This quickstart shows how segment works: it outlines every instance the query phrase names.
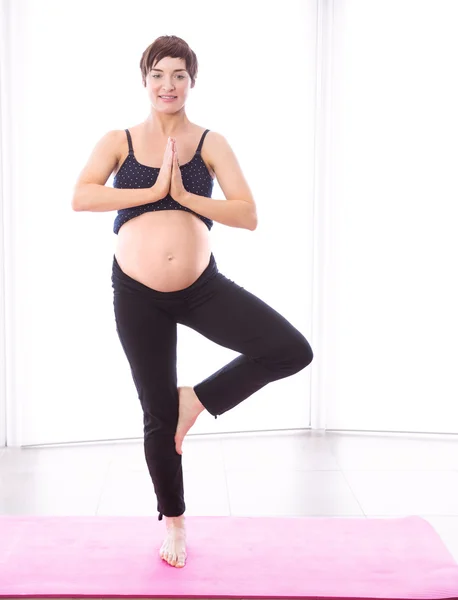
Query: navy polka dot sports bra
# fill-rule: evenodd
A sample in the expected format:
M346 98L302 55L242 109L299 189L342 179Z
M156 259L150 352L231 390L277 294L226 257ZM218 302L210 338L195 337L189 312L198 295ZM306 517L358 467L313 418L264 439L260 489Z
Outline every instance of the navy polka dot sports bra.
M142 164L137 161L134 154L130 132L127 128L126 131L129 147L129 153L113 180L113 188L143 188L152 187L158 176L161 167L150 167ZM213 180L201 155L201 150L204 139L209 130L207 128L202 136L196 152L191 161L180 166L183 183L186 190L197 195L211 197L213 189ZM120 227L129 220L146 212L164 210L184 210L192 213L202 220L210 230L213 225L213 221L183 206L173 199L169 193L167 196L158 201L139 206L118 210L113 229L114 233L118 234Z

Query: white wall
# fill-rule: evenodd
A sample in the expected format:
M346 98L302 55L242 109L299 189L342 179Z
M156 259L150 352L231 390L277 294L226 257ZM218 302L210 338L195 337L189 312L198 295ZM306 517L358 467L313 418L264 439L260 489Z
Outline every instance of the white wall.
M22 0L13 3L8 61L11 118L5 123L5 101L2 93L3 190L6 281L6 357L8 369L8 444L142 437L141 410L113 324L110 272L114 243L112 228L114 213L74 213L69 209L73 184L96 140L109 129L128 127L144 119L149 109L137 67L142 50L157 36L172 32L187 39L200 59L199 81L187 106L190 119L227 136L239 159L258 203L259 227L254 233L215 225L210 236L221 271L277 308L308 337L316 354L310 369L270 385L220 419L200 418L193 432L302 427L334 429L458 433L457 384L455 379L458 293L455 281L457 248L457 101L456 70L458 7L452 0L400 1L351 0L283 3L232 2L224 13L224 29L210 2L175 2L173 14L154 2L59 2ZM179 384L192 385L236 355L181 327L179 331ZM260 95L256 103L242 98L247 89ZM286 104L280 93L293 90L297 97ZM108 406L113 412L109 423L105 417ZM217 185L213 197L224 197Z
M457 382L458 297L457 274L458 240L457 180L458 148L458 89L455 60L458 54L458 4L452 0L427 1L393 0L384 2L347 0L335 3L334 24L333 139L332 177L333 218L330 224L335 249L332 258L334 284L329 343L334 355L326 364L331 384L326 393L328 429L458 433Z
M145 119L150 109L138 66L143 51L158 35L175 34L186 39L200 60L198 79L187 106L187 115L194 122L225 135L233 147L257 201L260 224L255 233L215 224L210 236L220 271L276 308L311 340L312 233L313 181L316 6L314 2L288 1L279 13L276 5L240 2L218 7L218 19L212 2L174 2L173 12L168 3L150 2L16 0L8 4L8 54L4 58L9 105L5 174L10 178L12 191L3 197L8 238L5 249L7 315L8 381L8 445L143 437L141 406L115 328L112 301L111 268L115 239L112 229L115 213L77 213L71 210L72 188L96 141L107 131L129 127ZM309 426L310 376L309 368L290 378L272 383L217 421L205 413L193 429L193 433L303 427ZM214 344L188 328L178 326L178 385L195 385L238 354ZM216 184L213 198L225 197ZM284 92L295 92L293 99L285 99Z

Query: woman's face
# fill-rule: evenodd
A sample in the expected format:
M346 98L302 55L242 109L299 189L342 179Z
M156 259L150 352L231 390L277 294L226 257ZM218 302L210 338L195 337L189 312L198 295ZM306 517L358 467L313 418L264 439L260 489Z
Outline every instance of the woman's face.
M189 75L186 70L185 60L180 58L164 57L152 67L147 75L146 84L150 100L154 107L162 111L174 112L182 108L186 101L189 91L193 86ZM160 96L173 96L176 98L168 102Z

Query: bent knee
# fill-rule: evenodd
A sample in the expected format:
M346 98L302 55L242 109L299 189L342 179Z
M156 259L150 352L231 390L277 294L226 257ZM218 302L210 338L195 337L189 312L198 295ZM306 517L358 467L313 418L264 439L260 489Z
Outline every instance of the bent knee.
M297 371L301 370L305 368L312 362L313 358L313 352L311 347L309 343L306 338L302 336L299 340L293 343L291 349L291 358L293 366Z

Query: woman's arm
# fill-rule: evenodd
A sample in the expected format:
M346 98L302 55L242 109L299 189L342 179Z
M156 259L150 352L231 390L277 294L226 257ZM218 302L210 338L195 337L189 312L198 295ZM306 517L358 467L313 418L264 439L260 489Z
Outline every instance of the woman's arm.
M206 150L208 154L210 164L216 175L219 184L225 196L226 201L206 197L187 192L179 202L195 212L225 225L255 230L257 226L257 211L254 199L234 152L225 137L216 132L209 132L206 137Z

